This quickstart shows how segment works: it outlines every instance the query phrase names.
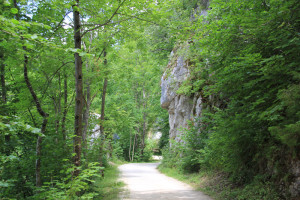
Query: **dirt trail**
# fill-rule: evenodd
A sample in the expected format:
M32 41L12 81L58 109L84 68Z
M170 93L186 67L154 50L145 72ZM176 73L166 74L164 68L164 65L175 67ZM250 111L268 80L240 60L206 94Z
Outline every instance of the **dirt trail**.
M200 200L212 200L211 198L198 191L196 191L188 185L172 178L166 176L160 173L156 168L158 165L158 163L132 163L130 164L121 165L119 168L121 172L121 180L125 182L129 193L127 195L123 195L120 199L139 200Z

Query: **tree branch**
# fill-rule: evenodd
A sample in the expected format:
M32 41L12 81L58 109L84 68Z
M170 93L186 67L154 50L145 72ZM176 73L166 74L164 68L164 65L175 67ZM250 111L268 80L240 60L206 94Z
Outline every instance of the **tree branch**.
M159 26L163 26L159 24L152 21L151 21L138 17L139 15L134 16L120 13L117 13L117 14L129 17L137 19L143 21L148 22L155 25Z
M120 8L125 2L127 0L123 0L119 5L118 7L108 20L104 23L103 24L99 24L99 25L91 29L85 31L81 36L82 37L87 33L91 31L95 30L105 25L108 25L111 21L113 18L117 13Z
M66 13L56 27L55 27L53 32L49 38L51 38L61 26L61 25L63 22L66 16L72 12L70 11Z
M61 66L52 74L51 78L47 81L49 83L43 88L45 88L43 92L42 97L44 96L51 82L54 77L58 72L61 68L70 63L75 63L72 61L68 61L70 62L63 63L62 66Z

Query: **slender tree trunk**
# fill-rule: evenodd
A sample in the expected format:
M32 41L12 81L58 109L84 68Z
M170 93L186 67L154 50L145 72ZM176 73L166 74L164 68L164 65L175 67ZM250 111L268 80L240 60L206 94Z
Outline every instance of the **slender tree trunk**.
M42 141L42 137L40 136L38 136L36 146L36 157L37 155L36 164L36 185L37 187L41 187L42 186L41 175L41 156L42 156L41 152L42 146L41 148ZM44 117L43 120L41 131L42 135L43 134L45 133L48 120L47 117Z
M101 134L104 134L104 128L103 124L105 116L105 99L106 95L107 83L108 81L106 77L105 78L103 87L102 96L101 112L101 123L100 130ZM106 52L104 49L104 65L107 66Z
M58 72L58 76L59 84L58 82L59 86L58 84L59 88L59 91L58 96L56 100L56 108L57 106L56 111L56 136L58 141L58 136L60 124L61 104L61 76L60 72Z
M41 131L42 134L45 134L47 123L47 119L49 115L45 112L44 111L42 108L38 98L29 80L28 75L28 67L27 69L28 63L28 57L25 52L24 57L24 77L27 87L28 88L35 103L38 113L43 117L43 121ZM42 186L41 175L40 170L41 172L41 149L42 137L40 136L38 136L36 146L36 157L37 155L36 162L36 167L35 171L36 175L36 185L37 187L41 187ZM17 1L15 0L14 1L14 7L19 10L17 5ZM20 19L19 15L19 11L16 15L17 20L19 20ZM24 51L26 52L26 50L27 50L25 46L23 46ZM22 38L21 38L22 40L24 39Z
M100 132L104 134L104 128L103 123L105 119L104 120L105 108L105 98L106 94L107 82L107 78L105 78L104 83L102 97L101 113L101 119L100 117L101 121Z
M130 140L129 153L129 161L131 161L131 153L132 143L131 139L132 141L132 136L130 131Z
M65 125L67 113L68 103L68 97L67 82L67 75L65 71L64 76L64 108L62 120L62 131L63 141L67 140L66 139L66 129Z
M6 84L5 81L5 66L3 62L4 62L4 56L2 52L0 52L0 70L1 84L2 94L1 92L1 97L3 104L6 104L7 100Z
M84 123L83 130L83 135L82 139L83 139L84 152L83 153L86 160L87 158L86 154L87 148L87 134L89 123L90 112L91 98L90 86L91 82L89 79L86 79L85 83L86 87L86 94L83 96L86 96L86 104L83 116L83 125ZM93 38L92 37L92 33L91 33L89 41L90 42L89 47L89 51L90 53L90 49ZM88 61L86 63L86 71L88 72L90 71L90 67Z
M0 52L0 72L1 86L2 94L1 92L1 97L3 105L5 105L7 102L7 93L5 79L5 71L4 56L2 52ZM10 154L10 135L5 135L6 153L7 156L11 155ZM4 110L4 113L0 113L1 114L5 114L6 112L6 107Z
M107 82L107 77L105 77L103 86L102 97L101 111L101 115L100 120L101 120L100 127L100 140L101 138L100 145L100 151L99 155L100 159L100 166L103 167L103 158L104 152L103 154L104 149L104 145L106 137L105 135L104 126L103 124L105 119L105 100L106 96ZM105 68L107 66L106 51L104 48L104 55L103 53L104 59L104 64ZM104 175L103 170L101 170L101 173L103 177Z
M83 117L83 135L82 133L83 147L84 151L83 152L85 159L87 158L86 154L87 148L87 135L89 120L90 104L91 99L90 98L90 87L91 86L87 85L86 90L86 106L84 110Z
M38 126L34 118L30 109L29 107L28 109L27 109L30 115L33 125L36 127Z
M79 53L75 53L75 73L76 89L75 116L75 123L74 152L75 154L74 159L74 163L77 168L81 165L81 148L82 130L83 98L83 83L82 78L83 80L82 67L82 61L81 57ZM81 49L80 20L80 14L78 10L79 4L79 0L76 0L76 5L73 6L73 10L74 30L74 37L75 49ZM74 170L74 177L78 176L80 172L78 168Z
M141 149L141 154L143 157L144 152L145 144L146 126L146 95L144 85L143 86L143 127L142 134Z
M134 161L135 145L136 141L136 133L134 136L133 146L132 155L131 161Z
M58 104L56 96L57 95L53 96L52 97L54 107L55 115L55 130L56 136L55 134L54 138L56 145L58 142L57 133L58 135L58 130L57 123L59 123L58 120L58 115L59 115L58 111L58 107L57 102Z
M27 87L28 88L35 103L38 113L43 117L43 121L41 131L42 134L45 134L47 123L48 114L42 109L41 105L37 96L32 86L28 77L28 71L27 67L28 63L28 59L27 55L24 55L24 77ZM42 137L40 136L38 136L36 146L36 157L37 155L36 164L36 185L37 187L41 187L42 184L40 171L41 165L41 149ZM24 47L23 48L26 52L26 48Z

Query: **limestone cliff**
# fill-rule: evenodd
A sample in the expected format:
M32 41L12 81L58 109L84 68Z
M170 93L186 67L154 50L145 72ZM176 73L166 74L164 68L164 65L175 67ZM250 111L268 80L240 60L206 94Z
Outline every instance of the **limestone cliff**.
M170 60L166 69L161 79L161 107L168 110L169 114L170 134L170 138L174 139L179 140L179 135L183 132L179 130L189 127L188 126L188 121L197 117L201 116L202 104L202 99L200 94L196 93L191 96L180 95L176 93L181 85L190 75L188 63L188 59L185 53L188 52L189 45L186 44L179 47L175 47L171 53ZM198 16L206 16L209 4L209 0L203 0L200 7L196 8L189 19L195 20L195 16L196 12Z
M181 133L180 129L187 128L188 121L195 117L199 117L201 113L202 105L202 100L200 95L195 94L191 97L177 94L176 92L179 88L183 81L187 79L189 76L188 62L184 54L179 56L178 49L174 49L171 54L171 58L166 70L163 75L161 79L161 91L162 89L161 98L161 104L162 108L167 109L169 113L170 134L170 138L178 140Z

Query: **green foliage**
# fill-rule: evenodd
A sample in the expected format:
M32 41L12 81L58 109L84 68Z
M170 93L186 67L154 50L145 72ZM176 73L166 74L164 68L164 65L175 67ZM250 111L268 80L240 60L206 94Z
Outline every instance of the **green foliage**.
M120 160L124 159L123 154L123 150L119 142L117 141L115 142L114 142L112 146L113 146L113 158L116 159Z
M162 164L167 167L175 167L180 170L184 172L198 172L201 166L201 164L205 164L203 154L204 149L207 145L208 137L209 133L207 132L212 128L211 125L212 125L209 113L205 114L205 110L203 110L203 117L188 122L189 128L182 130L180 137L175 140L174 139L170 141L170 147L165 147L163 154L164 158Z
M179 166L180 169L197 164L197 169L213 169L225 172L235 184L247 185L243 191L237 195L242 199L257 198L271 199L269 188L276 187L276 191L280 184L288 185L295 180L295 176L288 173L291 164L299 161L299 139L300 135L299 122L300 118L299 113L300 92L299 83L299 11L299 1L294 0L282 1L278 0L266 1L256 1L212 0L209 4L210 9L207 15L186 23L186 31L181 32L183 38L189 38L190 46L186 57L189 62L190 77L182 84L177 93L187 95L200 94L205 107L209 108L210 116L210 125L196 131L184 130L182 136L183 144L174 144L166 155L166 166ZM262 182L255 179L265 173L267 178ZM263 183L270 186L259 189ZM193 147L196 140L202 141ZM206 137L200 138L204 130ZM283 198L289 198L288 191ZM197 153L192 152L192 146Z
M284 121L278 126L269 127L269 130L274 137L291 148L295 148L299 147L300 143L300 104L299 105L300 99L300 89L299 85L290 85L287 89L279 91L278 96L282 103L281 105L281 109L284 108L286 114L289 119L289 120Z
M62 182L56 181L50 182L46 182L45 184L38 194L32 197L32 199L89 199L93 198L98 195L96 191L91 192L87 192L91 186L92 183L94 183L96 178L100 176L99 171L104 168L99 167L99 163L95 162L90 162L87 168L81 171L80 175L76 177L72 177L72 173L75 169L74 165L65 169L61 170L61 174L66 178L63 178Z
M276 190L276 186L273 182L266 181L266 177L260 175L255 177L253 182L242 186L238 185L235 185L232 181L228 180L227 176L221 173L216 172L209 169L201 170L201 172L195 173L185 173L181 171L177 168L169 168L161 164L158 169L163 173L169 176L191 185L196 189L201 191L208 195L214 199L219 200L247 200L249 199L254 200L258 199L271 200L273 199L278 200L283 198L280 195L279 191Z
M31 195L33 191L34 181L34 177L32 176L33 170L31 166L34 165L35 154L34 150L35 144L35 138L40 134L40 130L29 125L23 122L20 118L16 116L13 118L5 116L0 116L0 143L3 144L0 148L0 185L1 183L0 192L0 198L4 198L6 197L11 198L15 197L20 198Z
M134 161L148 160L152 153L152 147L147 142L147 134L154 126L156 119L165 114L159 107L159 81L162 67L167 61L167 57L174 41L168 33L167 27L163 32L159 32L159 26L169 25L166 18L171 16L172 12L168 4L178 0L157 2L149 1L92 1L80 0L78 5L74 6L74 1L60 1L56 0L46 1L18 1L0 1L0 54L1 80L0 93L1 97L0 108L0 116L7 116L0 119L0 154L1 158L0 169L0 198L25 199L29 198L74 199L78 193L83 198L92 198L93 194L88 192L91 185L90 181L96 172L95 166L89 167L89 163L100 161L103 166L108 166L110 157L129 160L129 149L134 155ZM89 109L89 123L82 141L81 175L73 179L70 175L75 168L63 160L71 160L74 155L73 151L74 127L74 72L72 67L74 63L74 53L78 53L82 57L85 109ZM46 129L43 136L37 127L41 127L43 120L24 79L24 65L28 70L28 75L31 87L45 112L49 114ZM80 12L81 23L82 49L75 51L73 25L70 17L73 10ZM101 97L104 78L108 80L105 108L106 114L103 122L91 115L95 113L100 113ZM43 186L41 190L35 187L35 163L37 159L41 160L40 173ZM164 39L157 45L168 48L162 57L160 52L151 52L153 46L164 34ZM99 136L91 129L100 124L105 127L105 135L100 136L103 140L99 142ZM36 156L36 141L38 135L42 136L41 151L41 156ZM103 51L105 47L107 64L104 64ZM114 140L113 134L118 135L119 139Z
M124 183L119 181L119 175L120 171L118 169L116 164L109 166L104 170L105 175L104 177L98 178L95 179L95 182L91 187L89 191L90 193L94 193L93 192L97 194L93 199L98 200L103 200L101 199L110 200L114 200L118 199L119 195L119 194L124 188Z

